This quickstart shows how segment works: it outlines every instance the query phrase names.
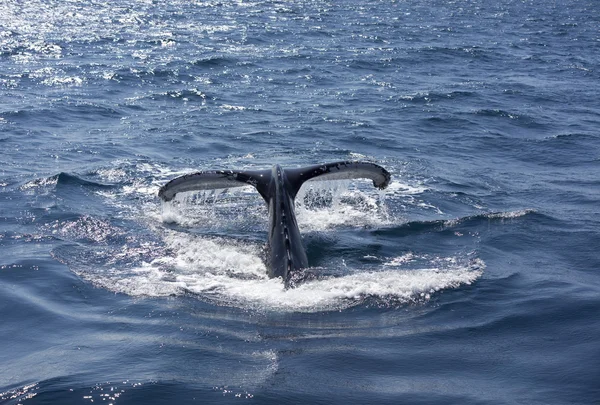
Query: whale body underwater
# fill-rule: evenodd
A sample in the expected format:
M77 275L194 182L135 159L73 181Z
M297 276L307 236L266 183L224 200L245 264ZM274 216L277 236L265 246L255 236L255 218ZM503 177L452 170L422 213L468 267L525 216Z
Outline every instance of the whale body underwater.
M170 201L179 193L193 191L239 187L253 185L268 205L269 221L266 265L269 278L281 277L286 288L293 287L296 281L294 277L302 269L309 267L297 222L294 208L295 198L300 188L306 181L315 179L324 180L371 179L375 188L384 189L390 184L391 176L387 170L376 164L368 162L343 161L292 169L285 169L275 164L272 169L248 171L222 170L196 172L178 177L170 181L160 188L158 195L163 201Z

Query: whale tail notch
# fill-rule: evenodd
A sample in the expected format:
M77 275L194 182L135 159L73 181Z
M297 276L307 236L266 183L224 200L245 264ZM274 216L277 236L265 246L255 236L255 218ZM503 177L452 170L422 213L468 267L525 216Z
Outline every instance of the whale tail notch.
M158 195L163 201L171 201L178 194L183 192L240 187L250 185L254 186L268 204L270 197L270 185L272 177L272 169L266 170L253 170L247 171L227 170L203 171L184 175L171 180L160 188ZM294 169L282 169L288 182L288 194L294 199L302 185L308 180L340 180L366 178L372 180L374 186L380 189L385 189L389 184L391 176L387 170L376 164L368 162L341 161L327 164L317 165Z

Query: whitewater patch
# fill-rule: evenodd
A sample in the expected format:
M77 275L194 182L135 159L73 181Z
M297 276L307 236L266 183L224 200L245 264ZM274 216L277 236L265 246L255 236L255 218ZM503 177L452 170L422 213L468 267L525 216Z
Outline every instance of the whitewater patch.
M164 254L130 267L122 261L108 268L83 266L75 269L78 275L100 287L134 296L178 296L192 294L202 299L216 304L265 311L292 312L312 312L338 310L359 305L372 298L379 303L403 304L428 301L436 292L473 283L482 274L485 264L479 259L467 261L459 257L433 258L427 263L419 263L423 267L415 268L409 264L410 257L389 258L362 269L350 269L344 276L319 278L299 284L296 288L286 289L281 279L268 279L262 256L262 244L236 241L228 238L209 237L168 230L164 236L165 247ZM126 263L127 250L120 253ZM132 255L138 253L138 249L132 248Z
M309 277L294 288L286 289L281 279L268 279L264 260L268 218L268 210L260 196L252 186L223 190L182 193L169 203L158 203L156 196L159 186L171 177L183 173L160 165L138 164L133 167L126 161L121 165L95 171L101 180L122 183L120 187L96 190L97 195L104 198L106 203L119 208L121 214L137 223L138 229L110 225L106 220L96 220L89 216L64 224L54 224L53 232L62 227L62 235L80 245L56 252L56 257L68 264L77 275L99 287L133 296L161 297L191 295L215 304L264 311L291 312L318 312L344 309L370 302L383 305L401 305L429 301L437 292L470 284L480 277L486 265L474 255L461 253L454 256L444 257L402 252L397 256L380 256L358 251L350 266L343 257L329 261L326 268L308 268ZM379 229L397 226L404 221L389 214L388 207L401 201L410 203L412 196L424 192L426 188L419 185L412 186L395 181L390 185L391 194L374 189L369 181L309 181L301 188L296 199L297 218L302 234L317 234L326 239L342 229ZM80 235L94 235L103 246L95 245ZM105 235L108 229L115 233L115 238Z

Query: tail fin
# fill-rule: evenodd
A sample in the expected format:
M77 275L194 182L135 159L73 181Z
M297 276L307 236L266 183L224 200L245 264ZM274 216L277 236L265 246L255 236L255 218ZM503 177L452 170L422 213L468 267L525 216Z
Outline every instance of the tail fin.
M252 185L265 197L266 187L270 180L271 174L271 170L251 171L226 171L221 170L217 171L207 171L188 174L176 178L163 185L160 189L158 195L163 201L170 201L179 193L190 191L231 188Z
M380 189L384 189L388 186L391 179L390 173L382 167L374 163L366 162L341 161L327 164L317 165L295 169L286 169L285 173L293 189L291 194L294 198L304 182L311 180L342 180L363 178L372 180L374 186Z
M191 173L171 180L160 189L158 195L163 201L170 201L179 193L189 191L239 187L250 185L254 186L265 200L269 202L269 186L272 176L272 170L246 171L226 171L221 170ZM382 189L386 188L390 182L391 176L387 170L377 164L366 162L342 161L338 162L295 169L284 169L288 184L288 193L294 199L303 183L310 180L338 180L364 178L372 180L375 187Z

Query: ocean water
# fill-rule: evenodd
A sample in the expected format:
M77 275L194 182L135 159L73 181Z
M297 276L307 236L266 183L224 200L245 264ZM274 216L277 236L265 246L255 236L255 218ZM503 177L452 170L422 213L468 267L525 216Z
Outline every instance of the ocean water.
M600 5L595 1L391 0L387 1L241 0L236 1L150 0L2 0L0 12L0 404L140 404L155 403L600 404ZM314 278L288 291L279 280L267 279L264 261L268 210L252 188L189 195L165 205L156 196L159 186L176 176L196 170L295 167L340 160L370 160L392 172L392 185L382 193L366 181L314 182L304 185L295 206Z

